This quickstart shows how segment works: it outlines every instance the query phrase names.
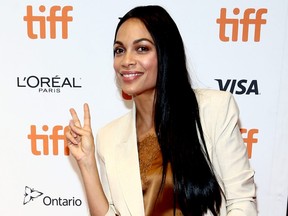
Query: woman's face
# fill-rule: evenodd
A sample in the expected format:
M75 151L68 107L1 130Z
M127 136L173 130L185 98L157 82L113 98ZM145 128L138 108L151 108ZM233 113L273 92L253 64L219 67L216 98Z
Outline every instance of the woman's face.
M117 33L114 45L114 69L116 73L117 79L121 89L127 94L135 97L135 96L143 94L150 94L154 95L155 88L156 84L157 74L157 54L153 39L143 23L139 19L131 18L122 24Z

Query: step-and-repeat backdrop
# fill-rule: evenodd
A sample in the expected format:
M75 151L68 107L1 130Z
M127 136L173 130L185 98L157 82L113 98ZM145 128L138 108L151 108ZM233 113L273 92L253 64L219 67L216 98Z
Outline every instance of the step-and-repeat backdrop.
M82 107L85 102L90 104L94 134L101 126L131 109L123 101L115 84L114 73L112 65L113 59L112 50L114 31L120 17L131 8L138 5L157 4L164 6L172 15L179 27L186 47L188 62L194 87L218 89L233 92L240 109L240 117L241 131L246 144L251 164L256 172L255 178L257 189L259 216L286 216L288 181L288 144L287 140L288 122L287 112L288 106L288 0L265 1L259 0L205 0L201 1L181 0L175 1L169 0L161 1L135 0L107 1L91 0L53 0L49 1L39 0L0 0L0 7L0 160L0 215L6 216L39 215L87 215L87 206L78 169L66 146L64 134L70 118L69 107L76 107L82 119Z

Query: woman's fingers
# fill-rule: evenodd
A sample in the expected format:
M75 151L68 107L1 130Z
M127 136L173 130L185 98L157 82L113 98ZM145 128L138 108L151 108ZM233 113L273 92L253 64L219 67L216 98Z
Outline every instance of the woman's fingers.
M89 107L87 103L85 103L83 107L84 111L84 125L82 128L81 123L75 110L76 109L71 108L70 111L72 118L72 120L70 120L69 125L70 129L69 134L67 134L68 141L73 144L79 144L81 141L81 137L89 134L90 132L91 134L90 119L91 119L90 114Z
M74 139L78 140L78 137L79 139L82 135L83 136L87 135L89 131L88 131L85 129L81 127L78 127L72 119L69 124L70 128L70 133Z
M91 120L89 106L86 102L84 105L84 128L90 130Z
M78 142L77 137L74 137L74 135L72 135L71 129L70 131L66 133L66 137L68 144L74 144L74 145L78 144Z
M74 123L77 127L81 127L81 123L76 112L74 108L72 108L69 110L72 117L72 119Z
M81 123L76 112L73 108L70 109L70 113L72 117L72 120L70 120L69 125L69 129L70 129L66 134L67 143L70 150L72 154L76 159L78 161L79 161L84 158L91 154L94 155L95 148L94 147L94 140L91 127L91 121L89 107L87 103L86 102L83 106L84 112L84 120L81 125Z

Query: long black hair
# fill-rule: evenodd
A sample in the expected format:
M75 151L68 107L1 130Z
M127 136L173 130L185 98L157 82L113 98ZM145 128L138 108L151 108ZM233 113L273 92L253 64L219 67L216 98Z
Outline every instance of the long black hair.
M135 7L121 18L117 26L115 34L115 39L119 28L127 19L136 18L142 21L154 40L157 52L158 62L158 71L156 84L155 103L155 116L154 120L156 132L163 158L163 165L162 188L165 182L166 174L168 163L171 163L174 186L174 201L177 202L183 214L186 215L201 216L209 210L215 215L219 214L221 203L221 189L218 183L212 167L206 147L200 120L198 104L195 94L192 88L188 70L186 64L186 56L183 41L177 26L171 17L163 7L155 5Z

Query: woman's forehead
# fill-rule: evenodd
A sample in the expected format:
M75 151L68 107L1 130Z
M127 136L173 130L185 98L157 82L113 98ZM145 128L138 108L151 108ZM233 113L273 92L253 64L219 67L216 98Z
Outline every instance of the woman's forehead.
M140 19L134 18L130 18L123 23L118 30L117 34L116 35L116 40L123 38L123 39L126 38L147 38L153 41L151 36L149 32L144 24Z

